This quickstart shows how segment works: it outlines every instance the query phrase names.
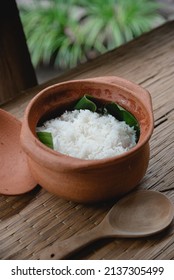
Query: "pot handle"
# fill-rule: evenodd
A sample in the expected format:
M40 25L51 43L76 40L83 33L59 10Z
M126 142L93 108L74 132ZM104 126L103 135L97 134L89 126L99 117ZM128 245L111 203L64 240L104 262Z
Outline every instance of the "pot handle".
M150 94L147 90L137 84L123 78L116 76L104 76L102 77L97 77L88 79L86 80L91 80L95 81L104 82L117 85L118 86L122 88L124 88L132 92L134 95L136 97L143 103L148 110L151 116L152 114L152 102Z

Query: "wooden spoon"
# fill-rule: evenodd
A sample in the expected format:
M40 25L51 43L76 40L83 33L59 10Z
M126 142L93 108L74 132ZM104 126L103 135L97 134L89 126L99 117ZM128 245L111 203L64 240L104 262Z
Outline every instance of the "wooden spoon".
M173 218L173 205L170 201L165 195L155 191L142 190L136 191L126 196L120 200L115 204L101 223L90 231L82 233L78 235L73 236L63 241L56 241L53 245L42 250L39 259L63 259L71 254L95 240L107 237L131 238L148 236L157 233L161 231L168 226L171 222Z
M33 189L36 185L36 183L32 177L28 167L27 160L26 156L22 150L20 143L21 122L13 116L0 108L0 194L11 195L15 195L24 193L29 191Z

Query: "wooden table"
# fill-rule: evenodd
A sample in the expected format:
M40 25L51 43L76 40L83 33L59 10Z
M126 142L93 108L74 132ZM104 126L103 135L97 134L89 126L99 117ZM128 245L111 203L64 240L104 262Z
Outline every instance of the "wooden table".
M174 100L174 22L170 22L121 47L103 55L92 61L78 67L60 77L49 82L24 92L22 96L1 107L15 115L19 118L22 118L26 106L30 99L42 88L57 82L71 79L84 78L107 75L116 75L134 81L149 90L151 94L153 103L155 122L155 127L153 135L150 142L151 150L151 156L148 170L142 182L140 183L139 188L155 190L165 193L174 203ZM53 243L57 239L62 240L71 236L92 228L101 221L111 206L111 203L106 203L91 205L84 205L66 201L48 193L40 187L36 187L34 190L27 194L19 196L0 196L0 259L36 259L36 253L43 248ZM108 239L96 242L87 248L72 256L72 259L174 259L174 222L170 228L159 234L152 237L137 239Z

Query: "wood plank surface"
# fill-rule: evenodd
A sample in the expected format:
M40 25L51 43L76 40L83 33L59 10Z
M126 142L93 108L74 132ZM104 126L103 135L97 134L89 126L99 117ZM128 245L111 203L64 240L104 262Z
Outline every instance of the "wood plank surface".
M150 142L151 152L149 167L144 178L138 187L140 188L156 190L164 193L174 202L174 138L173 134L174 128L174 22L170 22L115 50L101 56L96 59L78 67L61 76L35 88L26 92L21 96L1 107L15 115L21 119L25 109L30 99L41 89L49 85L66 80L108 75L116 75L134 81L147 89L151 93L153 105L155 122L155 127L153 135ZM35 259L38 252L43 248L54 243L55 240L62 240L75 234L91 229L101 221L113 203L103 203L92 205L84 205L63 200L50 194L38 186L38 187L31 192L27 194L19 196L0 196L0 259ZM77 255L72 255L72 259L174 259L174 222L168 229L161 233L152 237L136 239L108 239L96 242L81 251Z

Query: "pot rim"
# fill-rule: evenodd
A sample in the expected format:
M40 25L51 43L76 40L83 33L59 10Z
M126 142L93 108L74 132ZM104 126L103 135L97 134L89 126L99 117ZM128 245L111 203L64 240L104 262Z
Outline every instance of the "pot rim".
M21 138L21 144L24 150L29 157L34 159L37 163L41 164L50 169L74 169L79 170L84 169L88 169L110 165L121 162L128 158L133 156L137 153L141 151L144 146L149 140L152 134L154 126L154 122L152 110L152 106L150 94L146 90L139 86L129 81L128 82L133 85L142 90L147 95L149 106L149 108L146 108L149 114L149 126L146 134L144 138L139 140L137 144L132 148L128 151L116 156L100 159L89 160L77 158L67 155L61 153L53 150L49 148L45 145L34 135L29 126L28 118L31 109L33 105L42 95L52 90L52 89L59 88L67 84L67 86L79 83L87 83L92 82L96 84L108 85L111 87L116 87L129 93L135 96L135 94L129 87L129 89L120 85L109 82L98 80L94 78L81 79L65 81L60 83L55 84L45 88L38 93L29 103L25 111L20 138ZM122 82L127 81L126 79L120 78ZM140 131L140 138L141 136L141 129ZM51 160L49 159L51 155ZM116 78L119 79L119 77Z

